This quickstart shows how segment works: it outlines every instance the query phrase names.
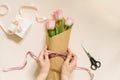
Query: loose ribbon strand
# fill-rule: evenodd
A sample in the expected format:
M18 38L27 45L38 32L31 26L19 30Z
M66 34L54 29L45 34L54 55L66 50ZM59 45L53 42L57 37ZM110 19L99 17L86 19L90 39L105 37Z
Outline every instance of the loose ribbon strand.
M4 69L2 69L3 72L7 72L17 70L21 70L26 66L28 61L27 60L28 55L30 55L34 60L38 62L39 61L38 57L33 53L34 52L28 51L26 55L25 54L24 62L21 66L8 68ZM82 70L87 71L90 77L90 80L93 80L94 76L94 74L90 72L90 70L86 68L82 67L76 67L75 71L76 70ZM52 54L53 54L61 56L65 56L66 53L62 54L49 51L48 50L49 55ZM64 60L64 57L63 58Z
M40 23L46 21L48 19L45 17L41 17L40 18L38 9L34 4L31 4L27 5L22 5L19 10L19 15L23 17L23 11L21 10L26 9L30 9L36 11L35 16L37 22Z

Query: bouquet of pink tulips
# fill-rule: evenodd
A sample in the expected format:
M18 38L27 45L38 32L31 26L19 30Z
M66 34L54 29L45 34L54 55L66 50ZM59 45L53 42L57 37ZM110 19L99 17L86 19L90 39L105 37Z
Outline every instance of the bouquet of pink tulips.
M47 26L49 36L52 37L65 31L69 29L73 26L73 21L70 17L64 18L62 10L56 10L53 15L53 19L48 19L46 22L46 28Z
M62 54L66 55L65 52L67 52L68 44L69 44L69 40L71 29L73 25L73 20L70 18L69 17L65 18L64 18L62 10L56 10L53 15L53 19L50 19L46 20L47 34L46 41L48 48L48 50ZM47 79L48 80L60 80L61 69L63 62L64 64L64 59L59 56L55 56L51 58L50 59L50 64L51 64L49 73Z

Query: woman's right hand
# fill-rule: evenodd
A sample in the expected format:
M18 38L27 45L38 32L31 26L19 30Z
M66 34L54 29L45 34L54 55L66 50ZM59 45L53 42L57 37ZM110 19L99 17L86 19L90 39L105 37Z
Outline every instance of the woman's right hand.
M61 80L69 80L71 74L76 67L77 61L77 57L73 52L72 53L70 49L68 49L68 54L66 59L62 67L61 78Z

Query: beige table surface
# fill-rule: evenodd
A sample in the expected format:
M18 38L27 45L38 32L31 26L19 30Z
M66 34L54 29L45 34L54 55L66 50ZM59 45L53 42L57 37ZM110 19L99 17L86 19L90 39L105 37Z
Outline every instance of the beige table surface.
M119 6L120 2L119 0L0 0L0 4L5 3L9 6L9 11L7 15L3 17L0 17L0 21L3 22L4 26L8 27L12 21L18 13L19 12L17 12L21 5L26 4L32 3L36 5L38 7L39 11L41 17L45 16L46 17L50 17L50 15L54 10L58 9L62 9L64 13L65 16L69 16L73 18L74 18L75 22L74 26L72 30L70 42L69 46L73 52L75 52L78 56L78 66L82 66L90 69L90 63L88 58L81 47L81 44L84 45L94 58L101 61L102 65L98 70L94 71L90 70L95 74L94 80L120 80L120 4ZM30 19L33 24L25 38L23 40L19 40L19 39L13 36L7 36L0 28L0 69L5 67L6 68L12 66L16 66L22 64L24 56L25 56L26 52L30 50L34 51L37 56L43 48L43 47L45 43L45 31L44 24L35 22L34 16L34 12L30 10L26 10L24 16L25 14L26 18ZM0 72L0 80L32 80L35 78L35 74L37 66L36 62L32 59L29 57L28 59L29 61L26 67L21 71L16 71L4 73L5 72ZM89 77L87 73L83 71L74 71L71 77L71 80L89 80Z

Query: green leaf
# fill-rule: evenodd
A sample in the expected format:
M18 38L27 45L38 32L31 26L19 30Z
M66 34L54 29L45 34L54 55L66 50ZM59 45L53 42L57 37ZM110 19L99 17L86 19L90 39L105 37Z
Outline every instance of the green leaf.
M59 27L58 29L57 25L55 29L56 35L59 34Z
M49 36L51 37L55 36L55 31L53 30L49 30Z

